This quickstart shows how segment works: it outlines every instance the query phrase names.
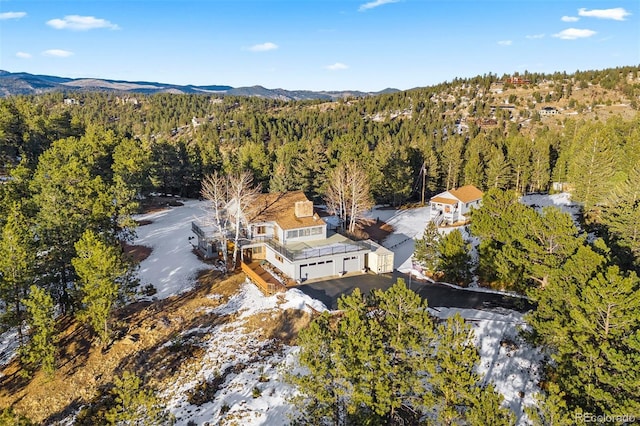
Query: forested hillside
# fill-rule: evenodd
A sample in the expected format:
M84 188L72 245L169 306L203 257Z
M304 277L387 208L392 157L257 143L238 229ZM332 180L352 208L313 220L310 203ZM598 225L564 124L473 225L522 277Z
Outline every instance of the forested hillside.
M251 97L220 97L204 95L81 93L58 93L0 98L0 331L19 326L23 372L27 376L39 370L53 375L56 369L56 315L76 318L105 350L115 328L111 314L134 299L136 284L135 266L121 248L136 233L132 216L153 193L199 198L202 178L215 171L225 174L249 171L266 192L301 190L317 202L323 202L330 174L339 164L356 163L366 174L374 202L395 206L421 202L438 191L472 184L487 192L484 207L474 215L471 233L480 239L478 274L481 284L526 293L541 307L529 316L533 329L531 340L550 349L556 366L550 369L549 407L566 413L566 407L608 413L638 409L640 334L638 327L640 252L640 67L547 75L528 73L511 76L486 75L408 91L336 101L288 102ZM534 211L516 202L520 194L568 190L583 207L578 224L553 210ZM391 405L379 410L369 407L364 418L389 419L399 406ZM498 416L508 425L510 416L501 412ZM595 361L607 358L612 368ZM539 417L556 415L540 409Z

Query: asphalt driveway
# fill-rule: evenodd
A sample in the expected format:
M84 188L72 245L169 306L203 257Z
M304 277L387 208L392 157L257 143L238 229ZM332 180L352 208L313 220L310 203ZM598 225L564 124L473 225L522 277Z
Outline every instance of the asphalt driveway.
M504 295L460 289L441 284L417 281L402 273L396 272L392 274L380 275L369 274L357 275L304 284L297 287L306 294L322 302L330 309L337 309L337 301L340 296L351 294L355 288L359 288L364 295L374 289L386 290L394 284L399 276L404 278L407 286L426 299L429 307L447 307L475 309L487 309L499 307L515 310L522 312L532 309L533 305L525 299L517 298Z

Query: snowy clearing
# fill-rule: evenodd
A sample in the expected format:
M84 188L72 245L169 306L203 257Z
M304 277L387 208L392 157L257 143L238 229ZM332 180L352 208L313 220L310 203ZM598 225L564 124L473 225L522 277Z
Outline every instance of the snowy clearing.
M245 326L246 320L257 314L270 312L274 315L287 309L299 309L307 312L327 310L325 306L296 289L289 290L283 294L266 297L252 284L246 283L224 304L212 311L218 315L235 317L234 321L205 329L200 328L183 332L186 339L192 333L204 334L208 337L200 345L207 351L195 373L187 371L175 380L175 384L164 392L168 408L176 417L178 425L185 425L190 422L216 424L269 425L273 424L284 425L290 423L289 415L296 412L288 400L296 391L284 382L283 375L295 357L296 348L279 344L275 341L264 338L259 331L248 331ZM220 381L214 399L199 406L189 403L187 395L202 382Z
M152 248L152 254L140 263L139 274L142 288L148 284L154 285L157 290L155 297L162 299L190 290L195 283L195 278L198 272L205 269L210 269L214 267L201 261L192 251L195 241L191 229L191 222L207 215L205 208L207 203L195 200L184 201L184 206L176 207L133 217L138 221L150 221L150 224L139 226L136 230L137 236L133 244Z

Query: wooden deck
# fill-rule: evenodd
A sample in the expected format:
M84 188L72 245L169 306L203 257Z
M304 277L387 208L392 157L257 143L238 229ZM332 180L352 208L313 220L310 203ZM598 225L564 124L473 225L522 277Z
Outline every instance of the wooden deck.
M252 262L248 264L244 262L241 263L241 268L248 278L252 282L266 294L271 295L276 293L285 291L286 287L281 283L260 265L260 262Z

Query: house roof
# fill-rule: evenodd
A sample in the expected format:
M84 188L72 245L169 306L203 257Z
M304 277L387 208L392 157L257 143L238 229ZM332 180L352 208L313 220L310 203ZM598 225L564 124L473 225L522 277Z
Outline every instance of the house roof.
M468 185L455 189L446 191L437 195L430 199L431 202L446 204L455 204L459 201L465 203L471 202L477 200L482 199L483 193L473 185Z
M302 191L295 191L283 193L270 193L260 194L255 205L257 214L249 221L253 223L260 222L275 222L283 230L325 225L325 223L315 212L312 216L302 217L297 217L295 213L295 203L300 201L305 202L309 201Z
M448 204L455 204L459 201L457 200L440 196L436 196L432 198L431 197L430 201L435 203Z
M477 200L482 199L483 193L479 189L472 185L466 185L454 190L450 190L449 192L461 201L465 203Z

